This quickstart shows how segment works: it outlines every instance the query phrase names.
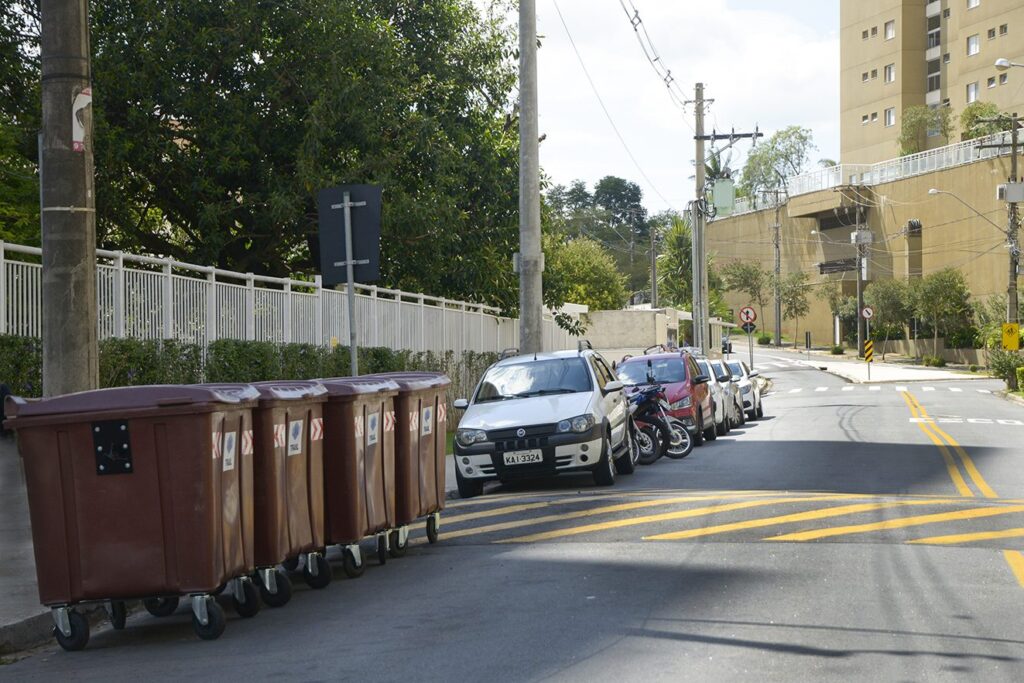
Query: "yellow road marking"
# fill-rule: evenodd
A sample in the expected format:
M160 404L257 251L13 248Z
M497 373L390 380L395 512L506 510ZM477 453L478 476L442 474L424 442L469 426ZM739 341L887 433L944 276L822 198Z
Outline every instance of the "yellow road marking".
M449 524L469 521L477 519L499 516L538 509L545 508L563 501L546 501L544 502L528 503L501 507L475 512L445 516L444 521ZM594 500L593 496L574 500Z
M905 501L882 503L868 503L826 508L799 513L757 519L703 528L660 534L643 538L645 540L677 540L707 536L774 525L807 521L860 513L889 508L914 505L938 505L947 501L932 500L934 501Z
M857 498L861 496L850 495L839 497L811 497L805 496L740 502L639 517L613 520L606 522L555 530L498 541L498 543L528 543L606 530L653 523L711 515L724 512L785 503L804 502L815 502L840 498Z
M960 496L969 497L974 496L960 472L955 460L944 442L934 433L930 430L928 424L918 421L917 425L941 451L949 475ZM912 396L909 392L900 392L914 417L921 418Z
M933 422L927 423L932 427L939 436L944 438L955 449L961 460L968 475L985 497L990 498L999 498L995 492L987 483L983 477L970 456L957 441ZM920 410L921 416L927 420L931 420L925 409L916 398L912 394L908 394Z
M1010 538L1015 538L1024 536L1024 527L990 532L981 532L951 535L935 536L907 541L911 544L934 544L941 545L967 543L977 541Z
M1024 556L1021 552L1006 550L1004 553L1004 557L1012 570L1020 585L1024 588Z
M850 535L875 531L896 529L948 521L956 521L994 516L1024 511L1024 505L1016 505L996 508L990 507L978 508L889 520L881 522L840 527L793 533L767 538L762 540L781 541L805 541L844 535Z

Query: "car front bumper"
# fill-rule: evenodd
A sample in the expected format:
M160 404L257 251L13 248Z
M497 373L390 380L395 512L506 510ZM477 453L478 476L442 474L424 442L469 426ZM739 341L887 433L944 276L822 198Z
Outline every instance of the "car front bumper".
M561 434L526 440L511 447L508 442L482 442L469 447L463 447L456 442L454 449L456 466L461 477L478 481L495 480L508 481L513 480L548 477L567 472L591 470L601 459L602 437L601 426L582 434ZM504 459L505 452L539 450L542 455L542 462L506 465Z

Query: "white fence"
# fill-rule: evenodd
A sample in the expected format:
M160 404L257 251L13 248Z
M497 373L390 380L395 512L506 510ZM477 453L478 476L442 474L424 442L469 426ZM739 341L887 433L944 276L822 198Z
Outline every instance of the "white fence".
M98 333L100 338L127 337L146 339L175 339L204 345L221 338L327 345L334 339L346 346L349 338L346 290L323 289L318 275L314 282L234 272L158 258L97 250ZM518 345L518 320L500 316L496 307L356 284L356 334L358 346L379 346L416 351L497 351ZM0 242L0 334L42 336L40 248ZM551 314L545 316L544 343L547 350L575 348L577 340L556 325ZM573 307L573 313L587 310L583 307Z

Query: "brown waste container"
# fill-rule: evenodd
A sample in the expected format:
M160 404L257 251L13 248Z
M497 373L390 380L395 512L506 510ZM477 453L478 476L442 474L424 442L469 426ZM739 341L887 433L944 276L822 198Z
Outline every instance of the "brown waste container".
M85 617L71 607L84 602L107 601L115 628L124 628L125 599L141 598L152 613L163 616L176 610L179 596L191 597L195 633L206 640L219 637L225 626L224 612L209 595L233 580L245 587L240 613L259 609L255 590L246 578L254 569L252 449L246 446L257 392L250 387L229 393L200 387L167 385L117 388L84 392L39 400L7 398L7 427L16 430L26 478L40 601L54 609L55 636L64 649L80 649L88 643L89 625Z
M426 516L426 532L429 543L437 542L440 523L440 512L444 507L446 496L446 471L447 389L451 382L445 374L426 372L400 372L365 376L369 378L392 380L398 385L399 393L395 401L397 420L395 465L396 469L396 512L399 529L394 543L399 553L404 552L407 525L419 518Z
M394 401L399 387L389 380L358 378L318 379L327 389L328 399L324 407L325 438L324 447L324 489L327 545L342 545L343 567L347 575L354 578L362 574L365 568L359 546L359 540L372 536L377 536L377 554L380 562L385 563L389 551L388 532L395 528L395 416Z
M273 606L285 605L291 597L291 584L286 574L275 568L282 563L297 569L301 555L304 579L312 588L323 588L331 582L331 570L322 552L325 546L323 483L323 446L324 432L323 405L327 399L326 389L315 381L274 381L253 383L261 396L253 415L254 456L255 543L254 550L260 594L266 604Z

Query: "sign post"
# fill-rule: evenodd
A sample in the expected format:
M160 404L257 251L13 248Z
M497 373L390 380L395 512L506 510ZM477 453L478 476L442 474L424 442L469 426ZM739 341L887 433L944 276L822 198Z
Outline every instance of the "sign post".
M753 308L749 306L744 306L740 311L739 316L740 320L743 324L741 327L748 336L749 360L750 369L754 370L753 343L752 334L757 329L755 323L757 316Z
M870 338L870 321L873 316L873 309L869 306L865 306L862 310L862 316L865 320L866 324L866 330L864 348L864 356L867 364L868 382L871 378L871 365L873 361L873 342Z

